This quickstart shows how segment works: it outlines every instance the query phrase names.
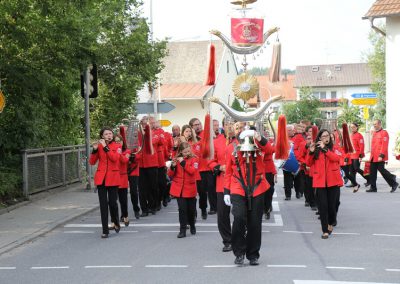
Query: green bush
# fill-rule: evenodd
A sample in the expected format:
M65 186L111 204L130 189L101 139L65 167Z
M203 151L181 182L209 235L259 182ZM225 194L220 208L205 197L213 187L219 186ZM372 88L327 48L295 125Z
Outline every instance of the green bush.
M12 168L0 167L0 201L2 205L9 205L13 203L18 199L23 198L22 185L22 177L21 173Z

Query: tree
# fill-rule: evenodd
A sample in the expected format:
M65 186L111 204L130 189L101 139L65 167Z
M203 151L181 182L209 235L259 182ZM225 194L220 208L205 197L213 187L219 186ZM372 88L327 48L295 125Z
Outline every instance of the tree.
M243 112L244 110L239 101L235 96L233 103L232 101L232 103L231 107L236 110L238 111L242 111Z
M357 123L360 127L363 123L363 120L360 113L360 108L351 104L350 106L347 100L343 100L341 104L340 103L341 109L341 113L338 117L338 125L342 125L344 123Z
M312 93L312 88L308 87L302 87L299 92L300 100L295 102L287 103L283 105L283 109L282 111L285 115L288 123L297 123L301 120L309 120L312 122L316 122L316 120L322 118L322 114L318 109L323 105Z
M371 88L373 92L377 93L378 97L378 102L374 109L373 113L374 113L373 119L380 119L385 127L386 121L386 83L385 54L386 38L372 30L369 35L369 39L373 47L373 51L367 54L367 61L372 73L373 77L373 82ZM380 29L385 31L385 26L381 26Z

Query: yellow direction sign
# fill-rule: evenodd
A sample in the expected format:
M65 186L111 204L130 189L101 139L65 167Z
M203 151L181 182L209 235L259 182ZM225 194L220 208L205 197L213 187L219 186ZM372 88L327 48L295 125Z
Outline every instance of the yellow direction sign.
M5 97L0 89L0 112L1 114L3 110L5 106L6 101L5 98Z
M369 108L367 107L363 107L363 116L365 120L368 120L369 118Z
M171 125L171 121L167 120L160 120L160 123L161 127L167 127Z
M377 102L377 98L361 98L359 99L354 99L350 102L354 105L375 105Z

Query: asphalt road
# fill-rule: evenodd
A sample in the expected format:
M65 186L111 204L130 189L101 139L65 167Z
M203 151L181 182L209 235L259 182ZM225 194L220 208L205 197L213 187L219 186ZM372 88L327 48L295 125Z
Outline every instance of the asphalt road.
M243 268L233 265L234 257L232 253L223 253L221 239L216 226L216 215L210 216L206 221L198 220L196 236L189 235L183 239L177 239L178 227L178 218L176 201L172 200L170 204L156 215L132 221L130 227L122 228L119 234L111 233L109 239L100 239L101 229L99 212L97 211L74 220L56 229L42 237L0 256L0 283L183 283L294 283L298 284L311 283L400 283L400 192L389 194L389 188L382 186L379 193L365 193L365 187L355 194L350 189L342 188L341 204L338 217L338 224L329 240L322 240L320 224L314 212L304 205L304 199L285 201L280 178L274 203L274 211L270 220L264 220L260 265L256 267L249 266L247 261Z

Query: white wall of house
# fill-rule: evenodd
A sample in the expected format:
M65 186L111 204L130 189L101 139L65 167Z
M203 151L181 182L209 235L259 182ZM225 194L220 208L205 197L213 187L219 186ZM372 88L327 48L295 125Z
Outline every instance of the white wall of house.
M389 158L393 160L394 159L391 152L394 147L394 142L400 129L400 114L399 110L400 102L400 81L399 77L400 55L400 17L388 17L386 20L386 128L389 133Z
M204 124L204 118L207 113L206 109L202 107L200 100L191 100L185 99L187 100L173 100L167 101L175 106L175 109L168 113L161 114L161 118L171 121L171 125L163 128L166 131L172 132L172 127L175 123L181 127L186 124L188 124L191 118L196 117Z

